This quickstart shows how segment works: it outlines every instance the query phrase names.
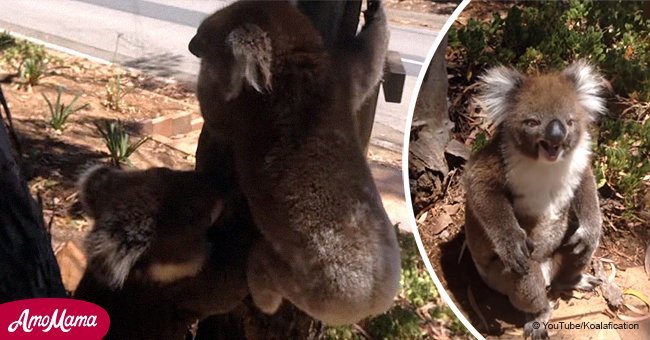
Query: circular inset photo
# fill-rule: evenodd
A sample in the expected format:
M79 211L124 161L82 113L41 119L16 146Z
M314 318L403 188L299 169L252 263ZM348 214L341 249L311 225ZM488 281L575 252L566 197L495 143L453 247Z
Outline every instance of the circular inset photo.
M650 46L647 39L650 28L650 3L615 1L502 2L472 1L456 19L433 55L413 109L408 148L408 185L418 233L439 288L446 290L449 304L468 325L485 337L637 339L650 337L650 174Z

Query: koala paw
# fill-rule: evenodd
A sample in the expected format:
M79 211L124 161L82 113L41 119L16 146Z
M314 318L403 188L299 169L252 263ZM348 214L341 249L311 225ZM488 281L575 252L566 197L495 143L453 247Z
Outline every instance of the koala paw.
M521 275L526 274L529 270L529 264L528 262L530 257L531 251L526 238L526 233L522 230L520 232L514 234L504 247L502 247L503 251L500 257L505 265L514 272Z
M544 324L537 320L533 320L528 322L524 326L524 338L527 339L529 338L533 340L542 340L549 339L548 333Z

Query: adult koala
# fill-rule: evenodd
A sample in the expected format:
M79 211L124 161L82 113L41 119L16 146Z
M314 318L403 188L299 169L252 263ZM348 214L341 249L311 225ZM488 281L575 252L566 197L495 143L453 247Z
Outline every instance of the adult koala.
M234 220L251 217L261 234L248 253L247 281L254 302L264 313L274 313L285 298L312 317L333 325L353 323L365 317L383 312L390 307L399 285L400 259L395 233L386 215L358 140L353 114L380 79L387 40L386 20L379 2L371 2L366 13L366 24L353 47L346 51L328 52L309 19L289 3L282 1L241 1L219 11L204 21L189 46L191 52L202 59L198 85L198 96L205 124L197 153L197 170L231 173L238 184L242 196L232 199L229 209ZM358 74L360 67L371 69L362 75Z

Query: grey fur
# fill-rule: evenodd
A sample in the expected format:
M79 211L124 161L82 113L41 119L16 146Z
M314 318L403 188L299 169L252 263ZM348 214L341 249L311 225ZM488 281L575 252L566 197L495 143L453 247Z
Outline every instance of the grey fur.
M373 16L359 36L358 44L351 50L326 51L317 32L306 17L287 2L275 1L241 1L225 8L204 21L190 44L190 50L202 59L198 88L198 96L202 112L215 149L228 150L232 155L241 191L245 195L254 221L263 236L252 248L249 255L247 277L253 301L264 312L273 313L285 298L313 317L330 324L353 323L370 315L382 313L391 306L399 284L400 258L395 232L386 215L360 146L352 116L381 78L387 41L386 20L381 6L375 3ZM245 58L258 63L262 59L256 53L271 50L270 91L258 91L253 84L244 85L236 98L228 97L230 78L247 76L236 64L236 53L255 53ZM242 27L254 27L266 33L272 47L242 49L230 52L219 48L234 32L243 33ZM358 74L359 68L368 69L367 73Z
M591 276L582 273L598 245L601 232L601 219L594 177L590 165L590 142L588 126L593 114L604 110L604 101L600 96L602 87L593 81L599 77L585 62L578 62L563 72L536 76L525 76L514 70L501 67L487 71L483 79L483 102L497 126L496 134L486 147L472 156L466 168L466 211L465 230L467 243L478 272L490 287L508 296L513 306L528 315L529 321L524 328L525 336L535 339L543 339L549 336L544 328L534 329L531 322L548 322L552 311L547 294L547 286L553 293L573 289L592 289L600 282ZM548 142L548 125L559 123L566 132L562 141L555 146Z
M147 268L153 265L199 263L204 260L207 251L204 239L204 233L218 215L221 204L218 198L221 188L212 187L210 182L198 174L191 172L174 171L163 168L154 168L142 171L125 171L102 166L94 166L85 171L79 181L80 200L85 212L94 219L93 228L86 237L85 248L88 259L88 271L112 289L121 289L135 267L151 281L162 281L155 276L147 275ZM167 274L165 278L180 278L197 274L192 271ZM172 245L177 240L181 243L188 240L196 242L187 248Z

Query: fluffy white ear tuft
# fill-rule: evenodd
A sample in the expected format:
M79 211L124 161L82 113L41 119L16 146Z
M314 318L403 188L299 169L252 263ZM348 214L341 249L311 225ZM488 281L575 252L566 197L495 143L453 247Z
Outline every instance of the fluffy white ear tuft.
M262 30L259 26L251 24L247 24L233 30L227 37L226 42L231 49L235 60L234 61L229 88L226 93L226 100L230 100L236 98L240 93L245 81L249 85L253 87L257 92L264 93L270 91L272 78L271 70L272 54L272 49L271 40L266 32Z
M520 86L525 76L515 69L502 66L498 66L488 70L479 78L482 83L482 91L479 100L481 104L487 112L487 119L497 126L503 121L510 108L509 104L513 102L512 97Z
M562 73L566 77L575 84L578 100L581 106L589 113L592 120L596 119L598 115L606 112L605 101L601 96L605 86L604 80L600 74L598 74L590 64L583 60L579 60L566 68Z

